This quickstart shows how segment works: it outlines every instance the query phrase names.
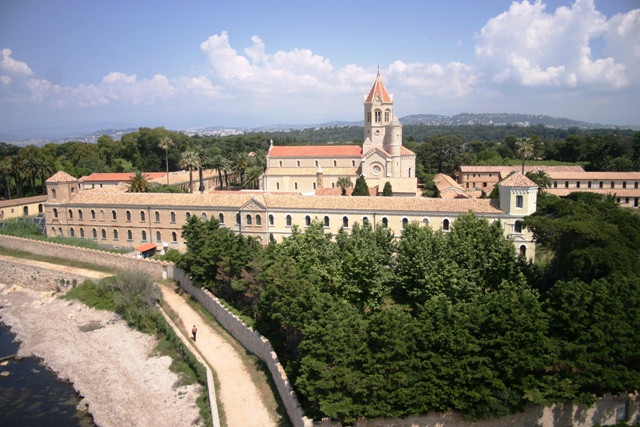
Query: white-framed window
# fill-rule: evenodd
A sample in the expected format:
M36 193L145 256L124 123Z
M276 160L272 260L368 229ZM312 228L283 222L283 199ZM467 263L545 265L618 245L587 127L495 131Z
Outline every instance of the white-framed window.
M523 196L521 195L517 195L516 198L516 208L523 208Z

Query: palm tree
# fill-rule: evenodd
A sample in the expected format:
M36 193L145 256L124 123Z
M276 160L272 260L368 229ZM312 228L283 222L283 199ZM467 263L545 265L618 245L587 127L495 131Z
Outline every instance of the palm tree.
M36 178L38 174L38 163L36 157L30 157L22 160L22 172L23 176L27 179L29 184L32 196L34 196L36 191L35 190L35 184Z
M521 139L516 142L516 152L522 159L522 174L524 174L525 164L525 160L532 155L534 151L534 147L530 139L526 138L527 139Z
M129 181L129 188L128 192L148 192L149 188L149 183L147 180L148 176L137 170L131 177Z
M54 173L54 169L49 161L43 157L39 157L36 164L37 172L41 180L41 193L46 195L46 180Z
M180 166L189 170L189 175L190 179L189 183L190 193L193 193L193 170L199 168L200 166L199 158L196 152L188 150L182 153L182 157L181 159Z
M240 180L240 185L243 186L244 182L244 176L245 172L249 167L251 162L251 158L248 153L243 152L239 152L235 154L232 163L232 171L239 176Z
M346 195L347 188L349 188L353 187L353 183L350 177L339 177L337 181L337 186L342 189L341 190L341 195Z
M253 165L247 169L245 176L245 180L242 188L253 189L258 189L260 184L260 178L265 170L259 165Z
M209 162L209 159L205 150L203 146L197 145L193 151L198 158L199 164L198 168L199 178L199 190L202 194L205 188L203 181L203 170Z
M223 187L223 170L226 174L226 172L229 168L229 161L223 156L218 154L214 156L210 159L209 166L218 171L219 184L221 190Z
M526 176L538 185L539 191L542 192L547 188L550 188L553 182L553 180L545 171L541 170L531 171L526 173Z
M167 181L167 185L169 185L169 173L168 156L168 152L170 148L174 145L174 141L170 138L167 136L163 136L158 142L158 147L164 150L165 150L165 161L166 165Z
M9 159L11 167L11 174L14 176L16 185L18 199L23 197L22 188L23 184L22 179L22 160L17 156L10 156Z
M7 158L0 160L0 173L4 178L5 185L6 191L6 196L8 200L11 200L11 183L10 179L12 172L12 167L10 162Z

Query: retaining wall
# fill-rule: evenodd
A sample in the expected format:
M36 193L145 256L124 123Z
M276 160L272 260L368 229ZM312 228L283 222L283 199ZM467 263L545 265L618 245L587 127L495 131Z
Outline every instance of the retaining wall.
M71 273L54 271L48 269L16 262L0 259L0 270L3 274L0 278L0 282L9 285L17 284L20 285L28 284L30 289L41 292L52 292L61 289L66 289L75 283L79 284L89 277Z
M12 249L24 251L43 256L59 257L76 261L89 263L119 270L133 270L146 272L152 277L157 280L173 278L173 263L153 260L136 258L126 255L53 243L43 241L33 240L4 235L0 235L0 246Z

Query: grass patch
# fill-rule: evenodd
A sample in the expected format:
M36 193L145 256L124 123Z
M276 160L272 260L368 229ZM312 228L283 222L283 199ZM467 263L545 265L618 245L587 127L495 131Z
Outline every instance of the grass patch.
M7 247L0 246L0 255L4 255L22 259L44 262L72 267L80 268L112 274L118 273L119 270L109 267L101 266L85 262L77 261L55 257L39 255L24 251L6 248Z

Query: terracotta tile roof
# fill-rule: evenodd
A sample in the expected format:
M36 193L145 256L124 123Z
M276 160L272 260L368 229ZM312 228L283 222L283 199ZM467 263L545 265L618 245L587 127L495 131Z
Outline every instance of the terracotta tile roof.
M77 182L77 179L67 173L63 171L58 171L44 182L48 182L53 183L64 182Z
M88 191L79 194L65 204L72 206L103 207L129 206L133 209L158 208L172 207L208 211L218 209L239 209L253 198L269 209L282 210L358 211L363 213L388 212L440 213L445 214L461 213L469 211L481 214L502 214L491 199L448 199L413 197L353 197L331 196L321 197L294 195L267 194L206 194L138 193L115 193L111 194Z
M334 187L332 188L325 188L319 189L315 192L315 196L321 196L319 197L330 196L342 196L342 189L339 187ZM378 186L374 187L369 187L369 197L377 197L378 191ZM353 192L354 188L353 187L349 188L346 188L346 196L351 196Z
M173 185L189 183L189 171L175 171L169 173L169 184ZM166 184L166 173L164 173L159 177L149 179L149 183L150 182L161 184ZM211 177L218 177L217 171L213 170L203 170L203 180ZM198 171L194 170L192 174L193 175L194 189L197 189L199 181Z
M138 251L142 253L150 250L157 249L157 245L154 243L149 243L138 246L135 249Z
M82 177L80 181L87 182L125 182L131 180L129 179L136 174L132 172L126 172L122 173L94 173L88 176ZM147 180L149 180L166 176L166 172L143 172L142 174L146 176Z
M401 148L401 155L405 156L408 155L414 155L415 157L415 153L407 148L403 146Z
M268 155L269 158L285 157L360 157L362 154L362 147L359 145L320 145L316 146L274 146L270 148Z
M378 74L374 83L369 93L365 99L364 103L373 103L378 96L383 103L389 103L393 102L392 99L383 83L379 74Z
M465 190L452 178L448 175L439 173L435 175L433 180L439 193L442 198L450 198L455 197L459 195L463 195L467 197Z
M45 202L48 198L46 194L41 196L35 196L15 199L7 200L0 201L0 207L6 207L17 206L34 203Z
M503 187L537 187L537 184L535 183L520 172L516 172L508 177L501 181L500 181L499 185Z

